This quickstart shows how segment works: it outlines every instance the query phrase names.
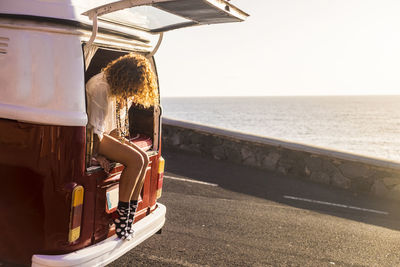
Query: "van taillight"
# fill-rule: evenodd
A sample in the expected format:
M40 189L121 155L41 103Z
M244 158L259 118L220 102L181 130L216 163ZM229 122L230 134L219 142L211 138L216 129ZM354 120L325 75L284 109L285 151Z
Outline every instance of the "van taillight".
M83 204L84 190L83 186L77 186L73 189L72 194L71 208L70 219L69 232L68 241L72 243L73 242L77 240L80 236L81 227L81 223Z
M161 197L162 192L163 178L164 173L165 161L161 156L159 159L158 170L158 174L157 191L157 196L156 194L157 199Z

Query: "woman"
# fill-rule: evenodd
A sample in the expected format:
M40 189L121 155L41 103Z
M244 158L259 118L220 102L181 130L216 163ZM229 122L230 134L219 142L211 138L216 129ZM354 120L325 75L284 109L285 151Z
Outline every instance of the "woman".
M129 134L129 127L127 126L128 116L127 112L130 102L141 105L146 108L158 104L158 97L157 82L149 61L144 56L137 54L128 54L117 59L108 64L101 72L90 79L86 86L88 105L88 127L92 128L94 133L94 154L102 167L107 173L110 168L109 160L124 164L124 169L120 177L119 190L119 201L117 209L117 216L114 220L117 236L122 239L130 239L133 233L132 226L139 196L144 180L146 169L149 163L149 159L146 153L137 146L129 142L126 138Z

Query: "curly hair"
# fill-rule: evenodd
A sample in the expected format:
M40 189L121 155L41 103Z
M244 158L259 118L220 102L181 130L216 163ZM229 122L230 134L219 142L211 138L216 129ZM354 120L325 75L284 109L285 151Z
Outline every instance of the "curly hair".
M132 53L123 56L109 63L103 70L110 88L111 94L116 97L118 101L125 101L125 99L133 97L133 103L140 105L146 108L157 105L159 101L158 96L158 91L156 77L151 67L151 65L148 59L142 55Z

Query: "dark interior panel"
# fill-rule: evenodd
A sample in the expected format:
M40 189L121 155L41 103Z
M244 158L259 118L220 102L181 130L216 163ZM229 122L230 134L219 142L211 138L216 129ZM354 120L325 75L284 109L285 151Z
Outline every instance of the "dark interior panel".
M129 114L129 127L130 135L133 136L137 134L143 134L147 136L152 137L153 136L154 128L154 108L152 107L146 109L139 105L132 104L128 112Z
M108 63L126 54L127 54L127 52L119 51L104 49L98 49L92 59L88 69L87 70L85 74L85 83L87 83L89 79L100 72L103 68L107 66Z

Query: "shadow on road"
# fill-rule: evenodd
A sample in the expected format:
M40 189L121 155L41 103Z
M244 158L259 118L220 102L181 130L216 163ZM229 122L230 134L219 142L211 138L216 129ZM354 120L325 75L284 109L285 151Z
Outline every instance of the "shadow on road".
M400 214L397 202L360 194L356 194L348 191L337 189L327 186L289 177L266 171L234 164L227 162L214 160L197 155L179 152L171 149L164 149L163 156L166 160L166 172L186 178L205 182L218 184L221 188L240 193L246 194L303 209L312 210L321 213L396 230L400 230ZM344 205L364 209L362 210L344 208L343 206L321 204L320 202L328 202L334 204ZM320 201L319 203L308 201L299 201L295 199L298 198ZM382 214L372 211L382 211Z

